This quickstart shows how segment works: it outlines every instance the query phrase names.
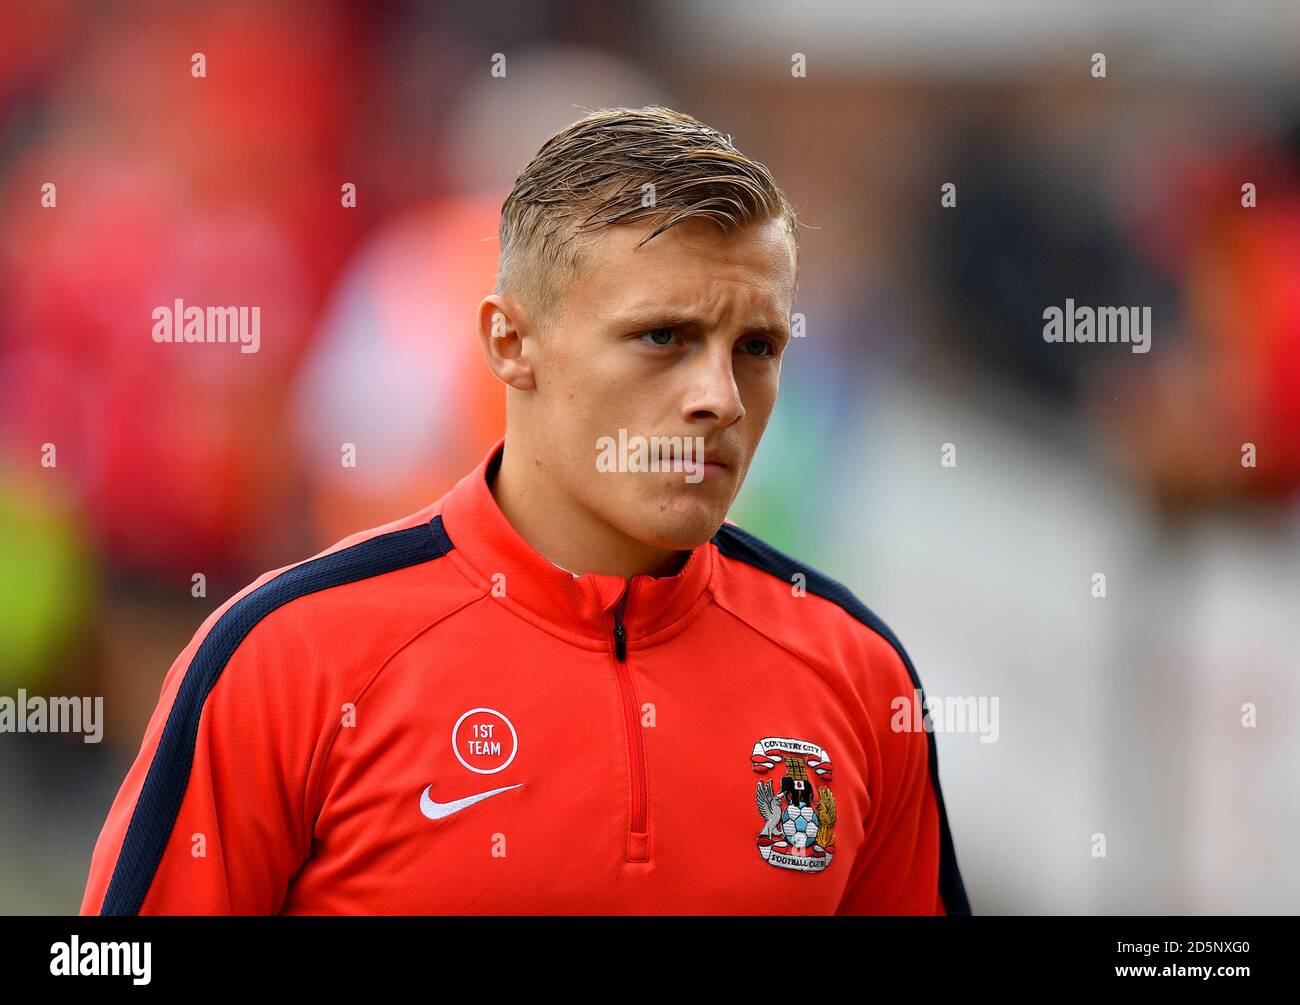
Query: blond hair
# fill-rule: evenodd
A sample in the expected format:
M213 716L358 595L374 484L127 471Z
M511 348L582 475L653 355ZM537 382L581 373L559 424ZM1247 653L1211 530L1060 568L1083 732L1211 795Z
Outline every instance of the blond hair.
M662 106L615 108L592 112L548 139L517 179L501 210L500 245L496 293L517 295L541 323L551 316L568 284L580 274L586 243L582 237L611 226L645 221L658 224L636 247L688 219L708 219L729 235L747 224L779 219L785 222L797 268L797 227L800 222L766 166L743 155L727 137L690 116Z

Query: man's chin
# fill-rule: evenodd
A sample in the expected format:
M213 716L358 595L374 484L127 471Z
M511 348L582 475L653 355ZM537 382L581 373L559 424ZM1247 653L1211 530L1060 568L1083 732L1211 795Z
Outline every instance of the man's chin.
M709 541L725 520L727 508L710 501L688 495L659 501L648 507L642 507L637 522L638 531L635 536L640 540L655 547L667 550L691 550Z

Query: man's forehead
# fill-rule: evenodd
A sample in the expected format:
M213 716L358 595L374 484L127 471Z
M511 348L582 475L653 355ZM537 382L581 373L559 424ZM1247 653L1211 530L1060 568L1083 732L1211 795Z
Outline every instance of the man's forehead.
M683 281L683 289L705 285L711 280L725 280L764 287L780 287L784 281L793 282L794 258L792 243L779 220L751 224L729 235L709 220L687 220L637 246L654 229L654 225L616 225L599 232L584 250L585 267L581 269L577 284L593 288L617 288L627 293L639 287L662 290L666 280ZM779 295L781 290L772 288L771 293Z
M718 254L745 252L756 254L771 254L784 245L784 250L789 250L791 242L783 222L777 218L751 222L729 233L709 217L692 217L675 224L656 236L644 241L662 222L656 220L614 225L596 233L603 239L608 238L609 249L639 256L656 255L677 255L687 252Z

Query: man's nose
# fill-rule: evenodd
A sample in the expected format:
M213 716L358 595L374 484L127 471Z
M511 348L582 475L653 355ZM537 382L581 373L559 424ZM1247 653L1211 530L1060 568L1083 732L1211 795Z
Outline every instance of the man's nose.
M684 410L685 418L693 420L714 419L725 429L741 420L745 413L742 397L735 379L732 354L729 347L720 347L699 354L690 370L691 390L686 399Z

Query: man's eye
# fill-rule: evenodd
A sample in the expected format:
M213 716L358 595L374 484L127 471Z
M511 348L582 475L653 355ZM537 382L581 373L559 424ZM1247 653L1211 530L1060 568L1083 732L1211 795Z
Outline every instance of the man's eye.
M665 346L671 343L674 329L667 327L650 330L642 334L642 338L649 337L654 344L658 345Z
M751 354L759 356L775 355L775 347L770 340L763 338L751 338L742 343Z

